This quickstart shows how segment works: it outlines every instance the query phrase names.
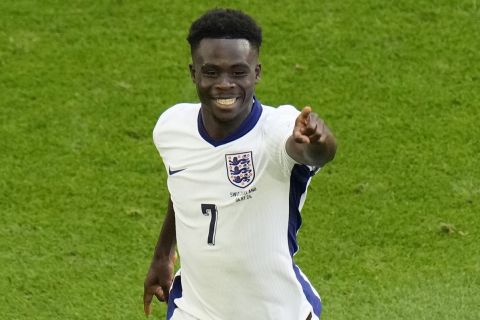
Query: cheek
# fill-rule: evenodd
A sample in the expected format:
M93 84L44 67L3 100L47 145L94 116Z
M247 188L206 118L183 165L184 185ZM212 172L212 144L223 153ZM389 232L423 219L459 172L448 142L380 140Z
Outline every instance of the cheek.
M211 80L211 79L203 77L199 77L197 83L196 83L198 88L207 89L213 86L214 85L214 81Z
M253 91L254 87L255 87L256 79L255 77L250 77L252 78L249 78L244 81L243 80L242 87L247 91Z
M208 82L209 81L205 81L201 80L196 82L197 91L200 93L204 92L208 90L210 86Z

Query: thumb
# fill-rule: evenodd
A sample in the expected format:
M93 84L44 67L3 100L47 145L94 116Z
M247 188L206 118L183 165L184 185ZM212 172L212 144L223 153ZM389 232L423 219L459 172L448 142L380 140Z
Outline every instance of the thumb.
M161 293L163 296L163 301L168 304L169 294L169 287L165 286L161 286L163 287L157 289L158 292L162 292Z

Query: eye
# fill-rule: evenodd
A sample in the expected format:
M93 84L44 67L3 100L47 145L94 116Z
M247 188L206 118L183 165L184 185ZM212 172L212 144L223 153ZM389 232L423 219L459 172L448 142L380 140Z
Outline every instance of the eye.
M215 77L217 76L217 72L214 70L203 70L202 73L204 76L209 77Z
M235 71L231 74L235 77L243 77L248 75L248 72L244 71Z

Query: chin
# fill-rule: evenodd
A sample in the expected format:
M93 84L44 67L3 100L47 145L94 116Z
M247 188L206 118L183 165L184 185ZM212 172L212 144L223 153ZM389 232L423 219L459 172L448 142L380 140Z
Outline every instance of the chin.
M234 110L224 110L224 109L214 113L214 115L217 120L217 121L226 123L229 122L233 121L237 118L239 114L238 112L234 112Z

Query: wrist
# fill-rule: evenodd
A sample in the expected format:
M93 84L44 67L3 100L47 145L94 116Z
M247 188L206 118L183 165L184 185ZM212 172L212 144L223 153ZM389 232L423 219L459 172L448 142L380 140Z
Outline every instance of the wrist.
M177 257L177 254L175 248L173 248L169 251L159 252L155 252L154 257L153 255L152 263L163 262L175 262Z

